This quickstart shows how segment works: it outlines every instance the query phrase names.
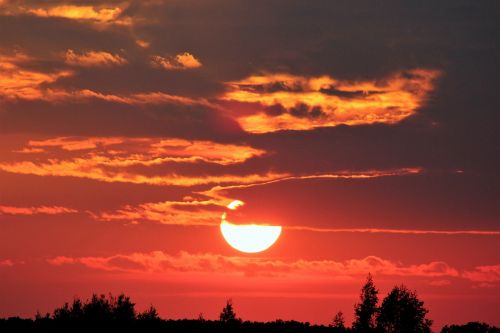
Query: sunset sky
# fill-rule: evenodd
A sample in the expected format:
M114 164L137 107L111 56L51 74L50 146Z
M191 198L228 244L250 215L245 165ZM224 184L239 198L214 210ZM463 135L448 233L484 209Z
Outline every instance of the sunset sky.
M404 283L424 300L437 329L446 324L479 320L500 326L500 101L500 3L496 1L336 1L144 0L138 1L0 0L0 316L33 316L38 309L42 314L78 296L86 298L93 293L127 293L141 310L153 303L163 318L216 318L228 297L233 300L237 314L246 320L293 319L326 325L340 309L350 325L361 285L370 271L383 298L392 287ZM250 254L237 251L226 242L219 230L223 214L233 224L262 224L283 227L277 241L266 251ZM225 206L237 199L245 204L232 211Z

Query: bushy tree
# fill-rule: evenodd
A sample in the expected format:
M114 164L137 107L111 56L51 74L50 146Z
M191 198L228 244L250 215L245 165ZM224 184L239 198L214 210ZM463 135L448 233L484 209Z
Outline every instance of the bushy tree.
M120 321L130 321L135 319L136 317L135 304L131 302L130 297L125 296L124 294L120 294L116 299L110 295L110 302L112 314L112 319Z
M423 307L424 303L419 300L415 292L409 290L403 285L392 288L392 290L382 302L377 319L377 327L381 332L388 333L430 333L431 329L432 321L426 318L428 310Z
M130 301L130 298L122 294L116 297L110 294L108 299L104 294L99 296L95 294L90 299L84 302L77 298L73 302L71 306L67 303L66 303L61 307L54 310L52 318L57 321L81 320L90 321L104 321L115 320L120 322L124 322L134 320L136 317L135 304Z
M228 299L226 305L222 310L219 316L220 321L225 323L237 321L236 314L233 307L232 300Z
M138 314L137 318L140 320L147 321L156 321L160 320L160 318L156 309L156 308L151 305L150 306L147 310L146 310L143 312Z
M372 275L369 273L366 282L363 286L361 290L360 297L360 302L355 305L355 318L352 327L355 332L369 332L373 330L376 326L375 318L378 310L377 306L378 302L378 291L375 286L373 280Z
M333 327L335 332L345 332L345 321L342 310L341 312L340 310L335 316L332 321L332 323L328 326Z
M92 321L103 321L111 319L111 315L112 311L111 305L109 301L103 293L99 297L97 294L93 294L90 300L86 302L83 306L83 310L85 319Z

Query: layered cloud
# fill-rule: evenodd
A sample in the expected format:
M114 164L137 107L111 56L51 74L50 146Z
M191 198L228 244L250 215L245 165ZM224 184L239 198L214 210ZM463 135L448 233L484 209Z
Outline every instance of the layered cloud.
M328 260L304 260L286 261L274 259L254 257L230 256L209 253L197 254L181 252L177 255L171 255L158 250L150 253L135 253L124 255L117 255L106 257L70 257L60 256L48 260L52 265L81 264L90 268L109 271L124 271L140 273L159 273L168 272L233 273L249 275L281 276L292 275L303 275L313 277L322 276L349 277L365 275L370 272L378 275L428 277L432 278L443 277L450 277L455 278L460 276L459 271L444 262L437 261L421 264L405 265L375 256L370 256L360 259L354 259L342 261Z
M252 75L241 80L226 83L229 89L220 99L230 102L231 112L245 130L254 133L261 133L282 130L307 130L318 127L333 126L342 124L353 125L379 123L394 124L415 113L417 109L423 105L434 87L434 81L439 75L438 71L426 69L415 69L396 73L390 76L370 81L349 81L336 79L330 76L308 77L282 73L266 73L259 75ZM248 112L245 104L254 106L255 111Z
M33 59L24 53L15 53L13 54L0 54L0 99L24 99L29 100L44 99L45 95L43 85L52 83L61 78L72 75L72 72L67 70L59 70L47 72L29 69L20 67L25 63L29 62Z
M208 141L192 141L170 138L135 138L113 137L102 138L98 137L75 138L59 137L45 140L31 140L25 147L21 147L16 151L24 158L21 160L0 162L0 170L21 174L29 174L41 176L59 176L84 178L108 182L125 182L139 184L188 186L217 183L249 183L260 182L283 177L288 175L281 173L248 174L210 173L192 175L184 174L169 170L168 165L178 163L198 164L203 163L213 164L222 166L242 163L249 159L264 155L266 151L246 145L225 144ZM166 166L163 170L147 170L151 167ZM33 160L33 153L37 158Z

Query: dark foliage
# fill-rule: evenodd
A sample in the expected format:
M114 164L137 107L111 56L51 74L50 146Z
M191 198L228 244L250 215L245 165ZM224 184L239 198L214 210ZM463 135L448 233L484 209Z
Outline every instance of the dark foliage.
M360 296L360 302L356 304L354 309L355 313L355 318L352 327L353 327L353 331L362 333L369 332L373 331L377 325L375 321L378 309L377 307L378 299L378 291L375 287L371 274L369 274L366 282L362 288Z
M206 320L201 313L197 319L165 320L160 318L156 309L152 305L143 312L137 313L135 306L128 297L122 294L117 297L93 294L90 299L83 301L77 298L71 304L67 303L53 311L52 315L37 313L34 320L15 317L0 320L0 332L67 332L114 331L135 332L222 333L329 333L367 332L416 333L429 333L431 321L425 318L427 311L414 292L409 291L405 286L395 287L383 301L381 307L377 307L377 292L370 274L361 292L361 302L355 306L356 323L363 322L369 326L364 330L346 328L343 313L339 311L334 317L330 325L312 325L308 322L287 321L257 322L243 321L237 317L232 301L228 300L221 312L218 320ZM462 326L454 325L444 327L441 333L500 333L500 329L482 323L472 322Z
M394 333L431 333L431 329L432 321L426 318L428 310L423 307L423 302L418 299L416 293L409 290L404 286L393 287L393 289L382 302L377 319L377 327L381 332Z
M485 323L475 322L470 322L464 325L453 325L449 326L447 325L442 328L441 333L500 333L500 328L492 327Z

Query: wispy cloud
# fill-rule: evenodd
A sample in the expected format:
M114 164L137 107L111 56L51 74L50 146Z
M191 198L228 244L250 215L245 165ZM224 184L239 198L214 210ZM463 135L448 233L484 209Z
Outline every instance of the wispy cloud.
M189 198L182 201L170 201L151 203L146 203L134 206L128 205L117 210L93 215L97 220L112 221L151 221L164 224L181 225L196 225L219 226L222 214L227 205L231 203L234 199L225 194L226 190L248 188L293 180L312 179L360 179L411 174L420 172L419 168L414 169L385 170L374 170L358 172L348 171L341 171L337 173L313 175L302 175L294 176L283 174L267 174L267 178L256 179L248 178L249 182L234 182L237 184L221 185L216 185L207 190L197 193L209 198L205 200L196 200ZM316 228L298 227L286 227L286 229L305 230L314 231ZM322 228L315 231L326 232Z
M384 170L341 170L330 173L303 175L290 175L267 180L268 181L257 182L244 184L226 185L217 185L207 190L199 193L207 196L220 199L226 200L228 203L232 201L227 199L224 193L228 190L249 188L253 187L264 186L275 183L296 180L325 179L368 179L381 177L398 176L402 176L421 173L424 169L417 167L413 168L404 168Z
M115 137L57 137L43 140L30 140L25 148L45 149L54 147L69 151L81 151L85 154L87 150L91 150L95 154L96 150L103 154L107 154L116 158L115 163L110 162L112 166L141 165L159 164L171 161L176 162L192 162L201 161L225 165L241 163L251 158L265 155L266 151L241 144L230 144L199 140L190 140L174 138L137 138ZM120 162L120 157L125 157L130 157L129 161Z
M228 144L199 140L188 140L173 138L134 138L112 137L91 137L79 138L58 137L44 140L30 140L27 145L17 150L22 153L22 160L15 160L0 162L0 170L13 173L43 176L77 177L109 182L122 182L139 184L188 186L212 184L244 184L267 181L288 176L288 174L268 172L251 174L245 173L199 173L195 175L185 174L180 171L166 171L153 168L175 163L187 163L191 164L208 163L222 166L242 163L252 158L264 155L266 151L242 144ZM29 154L38 154L36 161L30 158ZM146 168L133 168L138 166Z
M353 125L379 123L395 123L415 113L417 108L423 104L434 87L434 81L439 75L439 71L424 69L415 69L393 74L392 76L370 81L348 81L336 79L330 76L306 77L283 73L267 73L250 76L241 80L227 83L229 89L220 99L228 101L254 105L256 112L239 114L238 107L232 104L233 113L242 127L249 132L260 133L282 130L309 130L316 127L333 126L342 124Z
M133 222L146 221L151 221L159 223L172 225L195 226L203 225L206 226L218 226L220 222L221 211L223 207L218 201L212 200L198 201L200 200L193 200L188 198L184 201L170 201L151 203L146 203L136 206L128 205L115 211L102 213L93 215L95 219L103 221L129 221Z
M117 54L113 54L108 52L102 51L89 51L81 53L77 53L69 48L65 55L65 62L70 65L76 66L89 67L101 67L118 66L122 65L127 64L127 60L121 56Z
M28 207L10 206L0 205L0 214L19 215L28 215L43 214L52 215L73 213L77 213L78 211L74 209L66 207L58 206L34 206Z
M500 281L500 264L498 265L489 265L479 266L472 270L464 272L463 276L468 279L475 282L480 282L491 283Z
M289 226L284 228L290 230L307 231L329 233L361 233L384 234L396 234L419 235L469 235L500 236L500 231L496 230L437 230L415 229L398 229L376 228L326 228L303 226Z

